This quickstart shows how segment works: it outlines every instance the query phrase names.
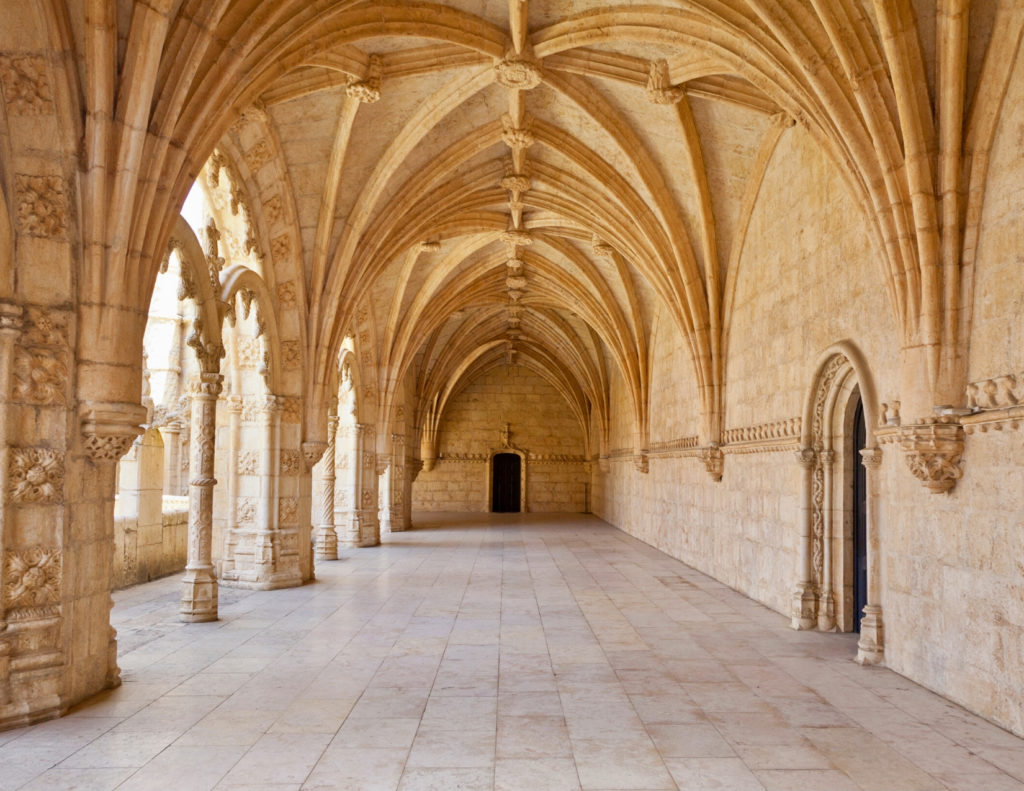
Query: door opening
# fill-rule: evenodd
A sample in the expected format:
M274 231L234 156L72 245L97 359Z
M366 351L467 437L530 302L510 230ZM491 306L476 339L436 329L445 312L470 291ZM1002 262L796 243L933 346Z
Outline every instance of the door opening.
M867 553L867 498L866 469L862 461L860 451L866 447L866 427L862 403L858 402L855 412L852 449L853 453L853 554L854 566L853 589L853 631L860 633L863 610L867 603L868 578Z
M521 460L519 455L514 453L500 453L493 456L492 473L492 511L498 513L515 513L520 511L521 485Z

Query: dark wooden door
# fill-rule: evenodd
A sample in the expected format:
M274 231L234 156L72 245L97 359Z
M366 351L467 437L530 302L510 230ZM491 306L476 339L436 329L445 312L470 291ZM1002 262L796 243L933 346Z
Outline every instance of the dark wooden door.
M853 598L854 602L854 631L859 632L864 608L867 603L868 570L867 561L867 502L866 469L862 462L860 451L866 447L866 427L862 404L858 403L854 418L854 440L853 444L854 462L853 478L854 488L853 548L854 574Z
M492 482L492 512L512 513L520 511L520 498L521 460L518 454L511 453L495 454L493 459Z

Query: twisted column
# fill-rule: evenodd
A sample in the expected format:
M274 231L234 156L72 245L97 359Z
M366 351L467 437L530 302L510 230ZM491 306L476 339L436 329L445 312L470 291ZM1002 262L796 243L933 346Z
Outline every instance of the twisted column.
M323 476L321 484L320 522L315 531L314 538L314 559L319 560L337 560L338 538L335 528L334 520L336 472L335 467L336 444L339 419L334 413L328 416L327 445L323 458Z
M217 482L214 476L216 417L217 398L222 389L223 376L218 373L201 373L198 385L192 397L191 431L192 437L191 448L189 495L188 550L180 609L181 620L188 622L216 621L218 603L217 582L212 563L212 525L213 489Z

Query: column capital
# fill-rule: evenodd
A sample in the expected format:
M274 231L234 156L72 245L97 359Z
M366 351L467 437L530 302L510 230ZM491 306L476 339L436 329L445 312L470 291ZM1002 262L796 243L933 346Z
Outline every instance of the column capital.
M860 451L862 463L867 469L876 469L880 467L882 459L882 451L880 447L874 448L866 448Z
M817 462L817 451L812 447L805 447L795 452L794 456L796 461L800 467L806 470L813 469Z
M320 460L328 446L328 443L323 441L304 441L301 446L304 459L308 468L311 468Z
M200 373L198 381L194 383L194 387L193 396L199 398L207 398L216 399L222 391L223 387L223 375L219 373L207 372Z
M143 433L142 426L147 418L148 413L147 408L137 403L85 401L80 408L80 427L85 440L85 449L91 460L97 463L106 462L116 462L128 451L136 437Z

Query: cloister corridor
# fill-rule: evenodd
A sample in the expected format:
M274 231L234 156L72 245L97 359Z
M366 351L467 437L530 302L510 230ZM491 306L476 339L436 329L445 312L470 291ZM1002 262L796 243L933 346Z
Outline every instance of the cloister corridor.
M343 789L347 791L613 789L1024 789L1024 741L886 669L855 665L856 635L791 630L789 620L590 515L421 514L415 530L387 537L379 547L345 550L340 561L317 563L315 583L269 593L222 588L219 621L185 625L178 620L179 575L116 592L112 620L118 631L123 684L80 705L64 718L0 734L0 788L5 789Z

